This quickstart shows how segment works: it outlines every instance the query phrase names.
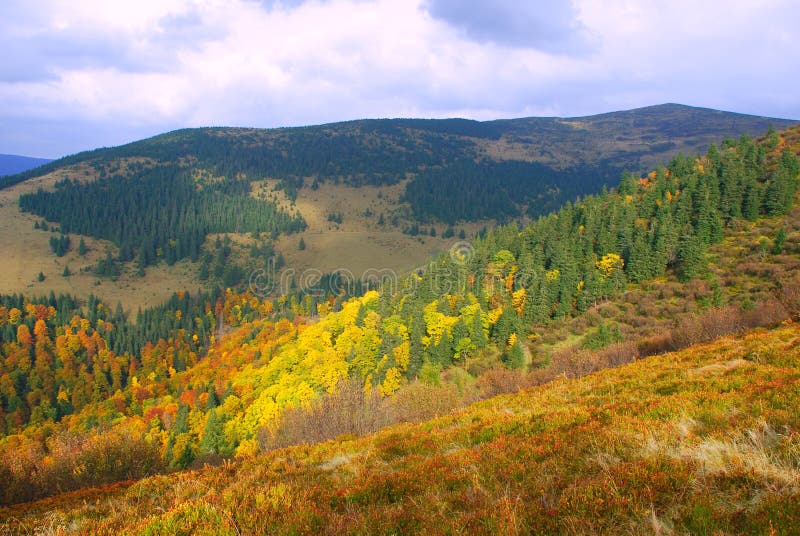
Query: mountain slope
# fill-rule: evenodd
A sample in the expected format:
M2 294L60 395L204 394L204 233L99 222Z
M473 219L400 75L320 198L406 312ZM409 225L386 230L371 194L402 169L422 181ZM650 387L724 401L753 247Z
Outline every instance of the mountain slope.
M48 159L36 158L17 155L0 154L0 177L22 173L29 170L46 164L53 160Z
M112 149L101 149L68 157L35 172L6 179L5 185L69 165L89 163L103 174L112 173L128 160L144 159L204 169L232 181L240 173L252 180L268 178L280 179L292 197L296 190L320 180L353 185L391 185L410 178L404 196L418 220L457 221L542 214L577 196L599 191L601 185L613 185L623 170L639 171L666 162L679 151L694 153L727 136L762 134L771 123L777 128L787 127L792 121L765 118L670 104L580 118L530 118L481 122L459 119L435 120L401 119L363 120L308 127L265 130L236 128L184 129ZM458 209L443 210L440 202L444 197Z
M211 283L229 286L237 277L214 277L213 265L187 261L216 254L207 232L225 229L233 238L233 254L245 275L264 265L244 262L251 250L270 251L295 270L350 271L358 278L369 269L413 270L437 253L449 249L457 238L472 239L485 227L510 219L525 221L559 207L565 202L617 183L623 171L650 169L658 162L668 162L678 151L690 155L727 136L763 134L771 123L780 128L790 122L677 105L664 105L581 118L531 118L492 121L393 119L366 120L309 127L264 130L236 128L185 129L116 148L95 150L62 159L27 173L0 180L0 238L14 254L0 260L0 268L7 276L0 283L0 292L71 292L85 298L92 292L131 309L159 304L176 288L193 287L202 272L212 273ZM264 207L264 211L291 214L297 225L274 225L267 221L247 229L233 217L219 217L233 203ZM49 227L70 233L73 245L61 258L48 253L49 233L32 230L43 218L54 218ZM147 222L125 214L135 206L129 203L106 204L104 199L145 198L152 191L174 192L177 188L182 195L150 196L146 201ZM107 259L107 253L124 264L109 272L117 279L95 276L95 268ZM58 193L24 205L28 213L16 208L21 198L36 194L38 188ZM75 255L75 247L82 237L89 246L88 256ZM180 204L159 207L164 197L184 199ZM290 235L270 231L302 229L299 218L305 221L305 231ZM209 207L209 189L222 196ZM58 277L68 267L74 274L68 281Z
M138 483L73 493L37 503L0 510L6 529L22 533L42 529L99 534L388 533L571 533L642 533L789 534L800 525L800 445L797 432L800 427L800 328L794 325L774 331L760 331L655 357L574 380L563 379L519 394L502 396L427 423L398 425L371 436L279 450L214 468L146 479Z
M390 397L407 396L418 378L434 383L447 376L465 393L488 370L531 368L534 379L550 378L563 372L580 374L757 325L773 325L797 313L797 257L800 235L792 230L800 217L797 206L791 207L800 168L793 151L800 149L800 128L758 139L725 144L702 157L677 159L668 167L641 178L627 177L616 191L586 199L521 229L507 225L432 261L426 269L345 302L346 294L321 288L304 294L273 298L227 291L223 296L180 293L161 311L146 311L133 327L122 315L92 300L85 312L73 301L52 298L34 302L11 296L1 302L0 396L4 430L0 471L6 474L3 502L28 500L62 490L138 476L149 468L186 468L196 457L252 453L271 441L287 410L302 408L336 390L341 379L352 378L364 390ZM148 453L133 460L115 448L121 435ZM98 450L111 449L121 466L102 465L88 471ZM567 355L551 335L569 328ZM591 350L608 346L609 353L587 354L576 346ZM625 336L629 344L609 346Z

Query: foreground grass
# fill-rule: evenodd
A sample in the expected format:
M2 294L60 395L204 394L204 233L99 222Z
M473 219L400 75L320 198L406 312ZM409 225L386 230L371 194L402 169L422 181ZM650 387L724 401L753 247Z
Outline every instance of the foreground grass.
M562 379L531 390L478 403L461 412L421 424L400 424L371 436L284 449L218 467L151 478L132 484L77 492L34 503L0 510L0 533L185 534L321 534L474 533L800 534L800 327L792 325L773 331L761 330L571 380Z

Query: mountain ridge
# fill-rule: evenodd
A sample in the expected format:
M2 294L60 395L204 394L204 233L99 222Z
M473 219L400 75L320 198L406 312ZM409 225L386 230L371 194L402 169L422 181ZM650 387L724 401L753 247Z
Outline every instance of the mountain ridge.
M14 249L25 252L0 263L9 276L0 290L14 293L31 286L42 292L77 292L85 298L92 292L133 307L155 305L208 270L190 262L176 271L169 263L189 253L193 260L210 245L196 229L152 243L144 236L118 236L108 231L119 226L109 214L90 216L80 225L67 225L61 230L89 243L88 259L68 250L63 258L48 256L48 235L30 229L41 225L44 214L81 214L109 196L97 189L113 180L119 186L141 187L154 172L169 172L158 186L171 191L177 181L194 181L197 191L188 195L197 198L206 184L226 195L236 190L236 201L242 203L249 183L250 196L305 219L309 228L294 235L272 236L264 226L254 235L235 232L237 225L226 227L245 258L249 247L273 252L297 270L349 270L357 275L373 267L403 272L416 268L436 252L448 249L455 238L474 239L482 229L513 220L524 223L586 195L617 185L624 171L650 170L680 154L697 154L728 136L762 135L772 123L779 127L790 122L671 104L580 118L531 118L476 121L463 119L372 119L313 126L272 129L214 127L177 130L126 145L73 155L24 174L0 179L0 236ZM93 276L92 265L102 261L106 252L124 263L121 282L105 285ZM28 214L19 212L19 201L40 188L52 193L60 183L62 194ZM38 272L48 276L63 272L67 262L76 274L68 280L50 277L37 282ZM68 207L49 207L49 203L71 200ZM140 278L143 268L160 276ZM164 222L155 228L174 229L174 225ZM136 266L130 260L136 257L144 259ZM692 132L681 138L680 130Z
M5 176L18 174L40 166L44 165L53 161L53 159L49 159L25 156L23 155L0 154L0 178Z
M580 120L592 124L602 123L610 119L645 119L652 122L667 113L673 114L678 113L690 116L708 116L721 117L734 124L736 119L748 122L744 131L739 124L727 135L747 134L753 135L763 133L772 122L777 129L788 127L800 120L769 117L697 107L674 103L663 104L582 116L534 116L480 121L462 118L429 119L425 118L367 118L328 123L299 126L269 128L229 126L189 127L174 130L118 146L102 147L73 154L49 162L54 165L86 160L90 156L109 151L145 147L155 141L167 140L191 133L200 132L260 133L265 134L312 131L321 131L351 127L390 124L436 132L456 133L470 137L497 137L499 132L491 127L511 125L519 130L522 125L561 125L565 122ZM706 132L719 133L718 129L712 129L708 123L698 122L694 125L703 125ZM692 125L683 122L679 128L684 131ZM753 121L757 123L756 127L751 126ZM461 126L468 127L459 132ZM0 183L1 188L8 183Z

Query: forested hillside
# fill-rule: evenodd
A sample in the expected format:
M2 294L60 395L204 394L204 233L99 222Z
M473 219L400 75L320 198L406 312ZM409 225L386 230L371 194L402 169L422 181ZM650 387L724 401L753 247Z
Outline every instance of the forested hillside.
M418 222L438 221L446 223L487 218L507 220L525 215L536 217L580 196L599 192L603 186L615 186L622 171L641 171L667 161L680 152L691 154L727 136L763 133L771 123L782 129L792 122L675 105L664 105L582 118L532 118L481 122L458 119L438 120L396 119L366 120L310 127L265 130L222 128L180 130L124 146L98 150L67 157L30 172L0 180L0 187L79 163L92 165L102 177L122 173L135 178L153 173L136 166L129 168L124 163L144 159L152 162L208 172L236 192L245 182L266 178L279 179L290 198L299 189L323 181L354 185L388 185L408 180L404 197ZM62 192L89 204L92 190L80 189L70 184L63 187ZM92 222L95 235L104 222Z
M464 242L409 277L348 300L346 294L318 292L271 298L231 292L194 297L182 292L161 310L142 313L134 326L99 302L82 309L68 298L37 300L6 298L1 313L0 399L6 437L1 442L5 503L26 500L84 486L135 477L219 456L248 455L294 436L286 417L339 390L342 381L355 381L359 391L399 401L420 381L435 384L444 380L465 393L478 377L490 395L495 381L509 381L499 370L529 371L542 380L560 372L582 373L755 325L773 324L798 313L796 261L800 238L786 223L795 221L800 128L779 133L772 131L756 142L747 136L712 147L702 157L680 157L645 176L625 175L616 190L582 199L521 229L513 225L499 228L472 244ZM577 341L590 353L562 353L548 335L574 319L588 322ZM614 346L623 331L645 335L663 315L679 324L673 338L646 338L627 346ZM640 303L659 303L659 308L629 321L621 314L629 293L639 293ZM742 238L742 246L721 242Z
M120 248L116 260L124 262L135 259L142 268L163 259L170 266L177 260L187 257L199 261L202 247L208 234L229 232L258 234L262 232L273 235L301 231L306 225L300 215L288 213L278 208L274 202L250 197L250 184L243 180L196 182L187 171L173 165L128 167L129 176L113 174L88 183L66 180L56 183L54 191L39 191L21 196L19 200L20 209L60 223L61 233L78 233L110 240Z

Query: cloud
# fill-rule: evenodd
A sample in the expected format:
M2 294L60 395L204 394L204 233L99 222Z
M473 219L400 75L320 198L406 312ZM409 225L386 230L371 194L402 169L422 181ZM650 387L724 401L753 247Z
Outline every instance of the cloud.
M516 47L532 48L546 52L560 54L571 54L587 51L588 39L585 29L576 16L577 12L569 1L561 0L542 0L521 2L517 0L477 0L467 3L460 0L428 0L425 4L427 11L434 17L440 19L461 30L471 39Z
M673 1L577 0L573 3L477 1L470 10L459 10L452 0L139 0L135 3L100 0L4 0L0 5L0 112L0 152L55 156L181 127L219 125L271 127L310 124L367 117L423 116L486 119L532 115L575 116L666 102L677 102L766 115L800 117L800 105L796 96L800 57L792 52L800 33L800 10L793 9L792 0L765 0L758 4L743 0Z

